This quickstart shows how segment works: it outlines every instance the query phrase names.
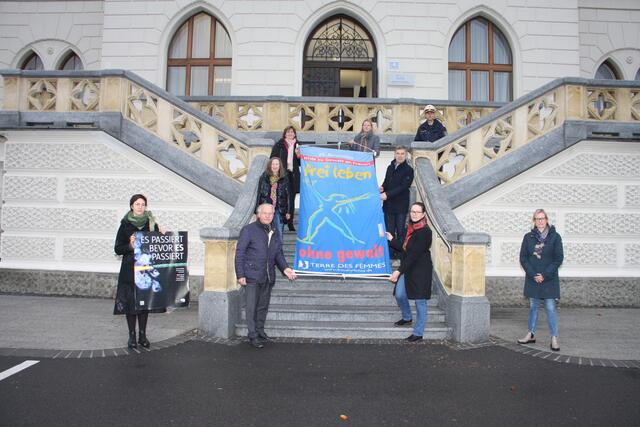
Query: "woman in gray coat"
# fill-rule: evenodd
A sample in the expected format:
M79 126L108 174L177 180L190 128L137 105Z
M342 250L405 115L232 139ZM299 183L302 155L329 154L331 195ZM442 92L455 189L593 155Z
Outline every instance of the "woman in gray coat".
M369 119L365 119L362 124L361 130L349 143L351 150L358 151L371 152L376 157L380 154L380 139L373 131L373 127L372 123Z
M535 343L535 334L539 304L543 301L549 327L551 339L550 347L552 351L559 351L557 319L555 301L560 298L560 287L558 269L563 261L563 250L561 236L556 232L555 227L548 224L548 218L546 212L542 209L537 209L533 216L534 228L524 236L520 252L520 263L525 272L524 296L530 299L530 308L528 322L528 332L523 338L518 340L519 344Z

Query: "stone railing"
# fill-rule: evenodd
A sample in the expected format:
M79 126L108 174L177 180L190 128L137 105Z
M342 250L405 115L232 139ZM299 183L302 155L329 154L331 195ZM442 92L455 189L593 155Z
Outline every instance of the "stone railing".
M15 111L23 113L74 113L74 118L83 113L91 114L119 112L124 118L167 143L172 145L210 167L218 170L239 183L245 180L252 157L264 149L252 150L247 136L202 113L185 102L128 71L115 70L70 72L5 70L0 72L4 79L4 112Z
M424 119L421 113L426 104L433 104L437 109L436 115L445 125L449 132L453 132L487 115L500 107L502 103L489 103L454 101L407 99L304 97L184 97L192 106L236 129L244 131L281 132L287 126L291 125L299 132L329 133L334 132L357 132L365 119L371 120L377 133L383 134L406 134L415 135L416 129Z
M558 128L567 120L611 121L640 123L640 83L627 81L592 80L575 78L565 78L556 80L530 93L434 143L416 145L431 162L442 184L448 185L476 171L499 158Z

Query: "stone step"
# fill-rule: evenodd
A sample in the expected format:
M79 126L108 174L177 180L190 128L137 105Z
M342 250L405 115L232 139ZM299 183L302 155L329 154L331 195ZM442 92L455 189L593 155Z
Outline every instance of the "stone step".
M312 338L355 339L395 339L402 340L412 334L412 327L400 327L390 326L388 322L318 322L273 320L266 323L266 332L274 338L283 337ZM425 329L423 337L428 340L443 340L450 337L450 328L443 323L429 323ZM239 336L247 336L246 323L240 322L235 325L235 333Z
M393 284L386 280L370 280L358 279L324 278L305 276L300 275L297 280L291 282L284 278L279 278L276 282L275 289L290 289L313 290L346 290L364 292L374 291L391 293L393 289Z
M318 306L301 305L290 305L270 304L267 320L292 321L304 321L325 322L329 321L342 322L383 322L391 325L401 318L399 308L391 306ZM428 323L441 323L445 321L445 313L436 307L429 307L428 312ZM242 310L242 320L246 319L244 310ZM413 315L415 319L415 311Z
M272 292L271 297L271 304L278 304L309 305L320 306L332 305L363 306L391 306L395 305L395 299L390 291L371 291L367 292L355 291L331 290L285 289L279 289L275 287ZM437 302L434 298L428 301L429 306L436 306Z

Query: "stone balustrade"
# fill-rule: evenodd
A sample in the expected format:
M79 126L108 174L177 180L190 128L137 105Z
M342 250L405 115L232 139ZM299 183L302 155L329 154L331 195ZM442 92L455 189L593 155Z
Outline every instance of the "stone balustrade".
M178 98L126 71L41 72L3 71L5 87L4 110L25 112L86 113L119 112L126 119L169 144L174 145L194 158L212 168L219 170L229 177L239 182L244 182L250 162L255 154L248 143L249 137L229 128L197 110Z

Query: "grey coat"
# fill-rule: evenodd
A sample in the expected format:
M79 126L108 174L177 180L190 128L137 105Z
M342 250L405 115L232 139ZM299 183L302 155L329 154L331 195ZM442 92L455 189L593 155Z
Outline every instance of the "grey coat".
M541 253L540 260L534 253L534 248L537 242L533 229L524 236L520 252L520 263L525 272L524 296L528 298L549 299L556 299L560 298L560 286L558 273L558 269L563 261L563 249L561 237L556 231L554 226L550 226L550 230ZM535 283L534 276L539 273L543 274L544 280L541 284Z

